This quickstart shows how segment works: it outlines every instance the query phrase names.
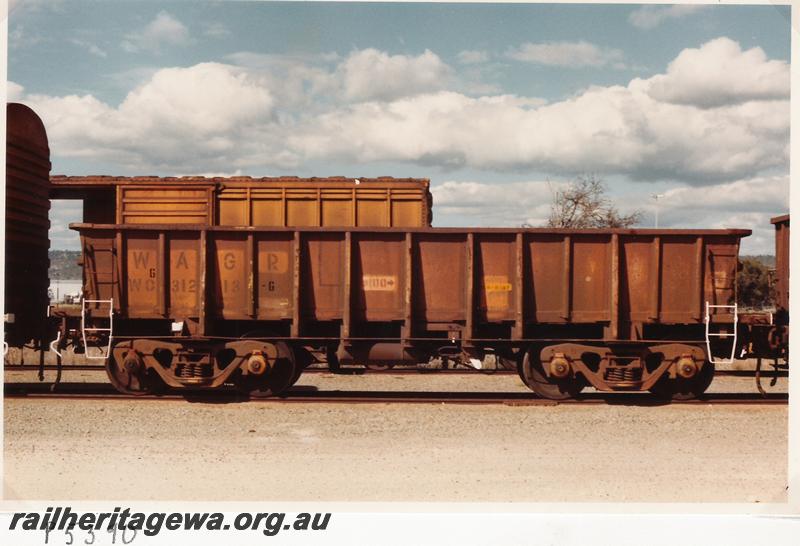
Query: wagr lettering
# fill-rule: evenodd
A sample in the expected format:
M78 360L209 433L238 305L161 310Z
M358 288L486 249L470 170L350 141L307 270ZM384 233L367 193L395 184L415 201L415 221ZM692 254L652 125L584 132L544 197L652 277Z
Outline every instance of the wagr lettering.
M155 280L151 279L147 279L135 278L132 277L128 279L128 288L129 292L153 292L156 288L156 284Z
M187 259L185 255L185 252L181 251L178 256L178 258L176 264L176 269L189 269L189 267Z
M133 258L134 268L139 269L144 269L148 268L150 258L153 253L145 251L132 251L131 253Z
M262 251L259 254L258 258L259 264L259 271L263 273L276 274L283 274L288 272L289 268L289 255L287 252L279 251Z

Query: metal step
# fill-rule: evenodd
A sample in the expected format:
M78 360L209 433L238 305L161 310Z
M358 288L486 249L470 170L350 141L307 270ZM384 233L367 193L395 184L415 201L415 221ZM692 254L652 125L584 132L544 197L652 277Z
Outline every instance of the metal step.
M709 361L716 365L728 365L733 363L735 359L735 351L737 343L738 308L738 304L728 305L711 305L707 300L705 303L705 339ZM733 333L728 333L710 332L711 318L711 309L733 309ZM730 358L726 359L715 359L712 355L710 343L712 337L728 337L733 336Z
M93 360L106 360L110 354L110 348L112 344L113 336L113 298L106 300L93 300L81 299L81 326L82 338L85 351L85 358ZM86 327L86 318L87 304L109 304L109 327ZM92 354L89 346L87 342L87 332L108 332L108 343L104 351L102 347L94 347L100 350L100 354Z

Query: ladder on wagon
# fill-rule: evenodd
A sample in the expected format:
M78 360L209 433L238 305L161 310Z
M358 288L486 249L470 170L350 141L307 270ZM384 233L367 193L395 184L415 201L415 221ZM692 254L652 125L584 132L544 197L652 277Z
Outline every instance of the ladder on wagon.
M729 365L734 362L737 343L738 309L738 304L726 305L712 305L706 300L705 311L705 339L709 361L716 365ZM729 309L733 311L733 333L721 332L711 332L711 309ZM711 337L726 338L732 335L733 338L730 357L726 359L716 359L712 356L711 347Z
M115 249L111 240L99 245L97 239L90 243L83 240L84 275L87 281L89 294L93 299L81 298L81 330L86 359L105 360L109 356L113 338L114 293L120 289ZM92 310L98 311L108 305L108 327L87 326L87 318L92 318ZM107 346L90 346L88 340L95 337L107 335ZM111 297L104 298L105 294Z
M82 337L86 359L105 360L109 356L113 338L113 298L107 300L89 299L81 299L81 327ZM93 304L99 306L106 304L108 305L108 327L87 327L87 312L92 312L89 308ZM107 346L89 346L87 339L87 332L89 336L106 333L107 337ZM99 353L93 353L89 350L93 348L99 350Z

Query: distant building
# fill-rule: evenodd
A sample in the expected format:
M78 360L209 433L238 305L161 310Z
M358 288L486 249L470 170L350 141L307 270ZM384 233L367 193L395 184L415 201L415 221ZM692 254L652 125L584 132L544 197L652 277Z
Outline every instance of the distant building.
M49 288L50 304L59 303L72 303L80 300L82 288L82 281L78 280L65 280L51 279Z

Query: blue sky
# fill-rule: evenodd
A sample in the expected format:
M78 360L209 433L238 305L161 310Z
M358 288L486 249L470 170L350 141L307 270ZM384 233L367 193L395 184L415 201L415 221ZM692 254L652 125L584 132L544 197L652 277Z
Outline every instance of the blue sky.
M10 2L8 72L10 98L30 105L42 116L51 140L54 174L223 174L325 176L424 176L433 180L435 225L539 225L546 219L553 190L586 172L603 177L621 210L642 209L642 226L653 226L656 193L661 227L745 227L755 230L743 251L772 253L769 217L788 210L790 8L786 6L678 6L515 4L410 4L342 3L51 1ZM64 225L80 216L74 205L59 202L52 215L54 248L77 248Z

